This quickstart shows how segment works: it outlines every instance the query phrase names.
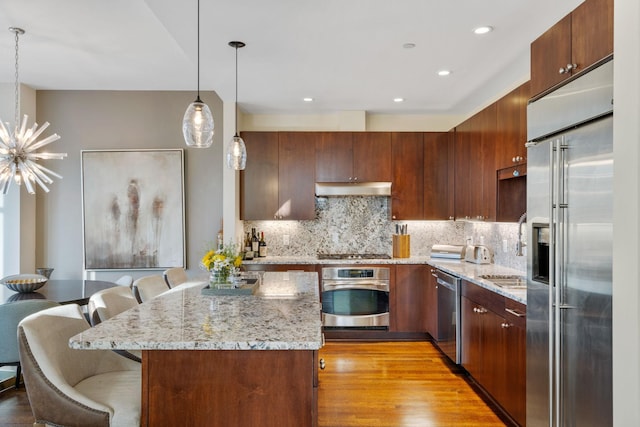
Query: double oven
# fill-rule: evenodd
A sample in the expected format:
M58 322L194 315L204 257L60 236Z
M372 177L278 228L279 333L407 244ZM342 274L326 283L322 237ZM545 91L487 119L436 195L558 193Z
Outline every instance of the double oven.
M390 271L389 267L353 264L322 267L321 278L322 319L324 328L340 329L344 328L361 329L389 329L389 303ZM330 259L362 259L362 255L349 255L334 255L334 257L340 256L343 258L327 258ZM368 259L388 258L388 255L370 255Z

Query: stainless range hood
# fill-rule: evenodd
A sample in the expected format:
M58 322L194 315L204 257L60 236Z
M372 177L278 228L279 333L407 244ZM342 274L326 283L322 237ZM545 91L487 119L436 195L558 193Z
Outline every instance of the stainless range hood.
M315 183L315 192L316 196L389 196L391 195L391 182L361 182L357 183Z

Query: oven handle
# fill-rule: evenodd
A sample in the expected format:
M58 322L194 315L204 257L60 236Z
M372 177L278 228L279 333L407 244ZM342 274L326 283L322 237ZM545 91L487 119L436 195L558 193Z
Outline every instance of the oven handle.
M347 290L351 289L366 290L374 290L386 292L389 292L389 284L384 282L373 282L369 281L364 283L354 282L349 282L331 283L323 282L322 287L322 291Z
M456 291L455 286L456 285L447 282L439 278L437 280L437 284L443 286L452 291Z

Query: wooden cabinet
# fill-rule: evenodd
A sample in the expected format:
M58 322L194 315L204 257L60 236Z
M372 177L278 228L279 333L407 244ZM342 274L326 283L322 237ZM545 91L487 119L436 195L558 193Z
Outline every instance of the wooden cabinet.
M535 96L551 88L576 73L581 72L593 64L613 53L613 0L586 0L579 6L553 26L531 44L531 93Z
M423 154L424 158L423 169L424 186L423 205L423 219L428 220L442 220L453 219L454 213L449 199L453 200L453 180L450 181L450 152L453 133L443 132L428 132L423 134Z
M315 143L317 136L314 132L279 132L279 207L277 213L278 219L297 220L306 220L315 219L315 177L313 173L315 161Z
M316 144L316 178L318 182L364 182L391 181L391 137L389 132L319 132Z
M425 324L427 333L429 333L435 342L437 340L438 316L438 297L437 293L438 287L436 273L436 269L426 265L427 270L426 277L426 282L425 309L426 313Z
M399 133L392 133L391 137L392 159L392 181L391 212L393 220L418 220L423 219L424 182L423 170L424 166L423 133L417 132L403 132Z
M248 157L246 169L240 172L240 186L241 190L240 201L240 218L244 220L256 220L273 219L277 214L279 206L279 151L278 132L243 132L242 135L247 149Z
M300 220L315 219L314 174L309 172L315 169L315 150L316 132L243 132L242 135L250 155L246 169L240 173L241 196L240 201L240 217L244 220L268 220L279 219Z
M143 350L142 365L142 411L140 425L145 426L262 426L293 427L317 425L317 371L318 355L316 350L171 350ZM168 366L182 366L187 369L167 369Z
M456 219L481 220L495 220L496 212L495 153L494 145L496 134L496 103L489 106L456 127L455 150L455 195L455 215Z
M526 82L503 97L496 102L496 122L497 132L495 144L495 166L497 170L512 167L518 165L526 164L526 157L527 151L525 145L527 138L527 123L526 118L527 108L527 104L530 97L530 82Z
M524 427L526 420L526 309L524 305L463 280L461 303L462 366L496 401L519 424Z
M424 333L427 329L426 322L427 316L428 268L424 265L406 265L400 264L395 266L395 280L390 291L391 298L390 307L390 332L415 332Z

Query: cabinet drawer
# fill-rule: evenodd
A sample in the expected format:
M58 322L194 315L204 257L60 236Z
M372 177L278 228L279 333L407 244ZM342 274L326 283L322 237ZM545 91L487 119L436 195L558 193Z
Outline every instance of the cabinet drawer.
M477 304L481 305L497 314L502 315L505 310L505 297L482 287L464 280L462 282L462 295Z
M509 298L505 298L505 311L503 315L506 320L511 323L515 326L523 328L526 328L526 305L522 304Z

